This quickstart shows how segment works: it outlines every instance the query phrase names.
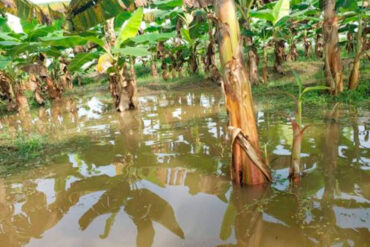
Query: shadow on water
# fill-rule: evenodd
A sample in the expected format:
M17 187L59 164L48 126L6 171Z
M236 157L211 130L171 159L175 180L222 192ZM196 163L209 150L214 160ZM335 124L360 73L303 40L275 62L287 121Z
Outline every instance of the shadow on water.
M6 128L13 139L19 131L33 132L47 136L50 142L67 142L77 137L83 137L87 141L64 150L55 150L59 155L40 166L12 172L0 177L0 246L110 246L114 245L147 247L154 246L366 246L370 241L370 185L368 113L364 110L354 110L343 104L327 112L309 111L305 121L311 125L307 131L302 146L302 162L306 173L299 186L291 187L288 180L291 140L292 140L290 123L274 113L272 105L257 104L257 111L261 142L265 144L274 173L274 183L268 186L239 188L232 185L229 180L230 147L226 131L227 120L220 91L205 92L182 92L161 94L141 97L139 110L119 114L114 112L105 101L105 95L96 94L77 98L69 97L47 109L42 108L28 115L28 127L15 114L0 119L2 128Z

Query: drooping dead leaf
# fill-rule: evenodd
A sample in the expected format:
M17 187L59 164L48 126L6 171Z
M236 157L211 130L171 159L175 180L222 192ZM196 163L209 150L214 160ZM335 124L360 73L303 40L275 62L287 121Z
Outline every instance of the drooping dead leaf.
M234 143L237 140L240 145L247 154L251 160L252 160L254 165L256 165L259 170L263 173L267 181L271 182L272 180L270 168L266 165L264 161L262 160L261 159L252 145L249 141L247 137L245 136L240 128L232 127L234 126L229 126L228 128L231 134L232 138L232 147Z

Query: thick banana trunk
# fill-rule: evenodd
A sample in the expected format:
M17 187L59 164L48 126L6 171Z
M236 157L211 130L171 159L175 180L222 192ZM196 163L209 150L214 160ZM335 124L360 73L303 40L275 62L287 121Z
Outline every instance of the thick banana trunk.
M131 73L127 73L126 67L118 73L114 73L110 74L109 79L109 87L111 92L112 98L113 96L115 106L117 111L122 112L136 108L135 100L136 92L136 83Z
M234 0L215 0L215 8L218 19L219 30L220 34L218 42L219 48L221 65L223 69L223 84L230 127L235 130L240 130L250 143L252 151L257 155L259 160L263 160L262 157L258 139L258 133L253 106L253 102L249 77L242 54L242 48L240 42L240 31ZM232 177L236 184L240 185L245 184L255 185L264 183L271 179L270 175L266 177L257 164L252 157L248 155L241 145L240 141L233 141L232 146Z

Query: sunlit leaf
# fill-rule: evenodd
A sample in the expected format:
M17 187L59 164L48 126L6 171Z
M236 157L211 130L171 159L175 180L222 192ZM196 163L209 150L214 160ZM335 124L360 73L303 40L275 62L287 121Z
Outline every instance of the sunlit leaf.
M142 21L143 15L143 8L138 8L132 15L128 21L124 23L118 35L117 40L115 46L115 48L119 48L124 41L130 38L135 37L138 32L139 29Z
M274 26L278 21L284 17L289 15L290 4L290 0L279 0L274 7L272 11L272 14L274 18L273 22Z
M330 88L325 86L314 86L312 87L308 87L303 90L302 95L302 96L306 93L312 91L327 90L331 89Z

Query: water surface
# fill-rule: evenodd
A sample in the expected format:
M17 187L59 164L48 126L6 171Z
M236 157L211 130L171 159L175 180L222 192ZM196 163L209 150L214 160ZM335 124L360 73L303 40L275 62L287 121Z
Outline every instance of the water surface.
M20 131L47 135L50 140L70 143L69 150L56 150L57 156L46 157L44 164L15 170L2 174L0 178L0 247L37 246L80 246L137 246L141 247L162 246L370 246L370 194L369 113L367 108L355 109L349 106L341 105L327 111L306 107L304 122L310 125L305 135L302 147L302 163L305 169L305 175L298 186L292 187L287 181L292 133L289 121L282 116L290 111L277 113L274 101L257 102L256 111L260 134L261 146L265 146L271 166L274 171L274 184L267 186L238 188L232 185L229 178L230 148L226 130L227 120L222 95L217 89L158 93L141 97L139 110L119 114L113 110L105 93L66 98L48 108L42 108L29 115L28 122L15 116L6 116L0 120L2 128L7 130L13 138ZM74 142L81 137L84 142Z

